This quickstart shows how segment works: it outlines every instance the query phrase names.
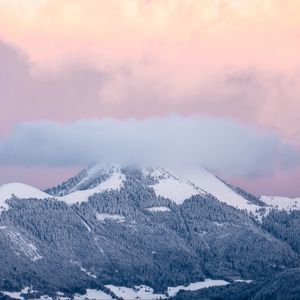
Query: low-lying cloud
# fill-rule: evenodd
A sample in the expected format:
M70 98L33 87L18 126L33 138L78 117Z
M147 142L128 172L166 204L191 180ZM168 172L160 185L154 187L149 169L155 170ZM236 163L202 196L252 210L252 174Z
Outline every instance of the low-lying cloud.
M276 170L290 168L298 162L298 149L282 142L280 138L272 131L265 129L243 125L228 119L200 117L196 116L186 118L175 115L163 118L149 118L144 120L128 119L122 121L108 118L104 119L85 120L64 124L50 121L34 122L26 122L17 124L7 138L0 141L0 163L8 165L51 166L87 165L96 162L110 162L140 164L146 165L167 164L199 164L209 169L231 175L249 176L266 174Z

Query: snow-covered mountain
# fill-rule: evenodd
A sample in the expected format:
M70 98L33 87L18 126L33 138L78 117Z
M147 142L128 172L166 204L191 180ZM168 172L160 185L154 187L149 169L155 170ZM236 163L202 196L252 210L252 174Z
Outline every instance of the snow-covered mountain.
M25 184L19 183L4 184L0 188L0 210L8 209L8 205L6 201L14 197L21 199L53 199L64 202L70 205L77 203L80 203L88 201L88 198L94 194L103 192L107 190L119 189L124 181L124 175L120 171L120 167L111 167L108 169L102 170L104 169L99 170L98 177L102 172L107 171L107 175L103 181L98 182L91 187L85 189L81 189L80 186L86 182L93 180L95 174L95 169L99 169L97 165L89 170L84 178L75 186L67 193L63 196L55 196L49 193L40 190L31 186Z
M181 169L176 168L148 167L142 169L143 174L150 179L149 186L153 188L156 195L166 198L179 205L194 195L211 195L221 202L241 210L245 210L252 213L257 216L262 214L261 209L265 207L265 213L268 213L271 209L286 210L296 210L300 209L300 198L292 199L284 197L273 197L261 196L260 199L263 203L259 205L254 201L251 201L246 197L220 179L201 167ZM65 202L70 205L78 203L86 202L90 196L109 190L116 190L120 189L126 179L122 171L122 165L102 164L93 166L80 172L79 174L60 185L54 188L48 189L44 192L28 185L18 183L6 184L0 187L0 211L8 208L7 200L14 196L24 199L34 198L39 199L46 199L50 198Z
M38 189L28 185L20 183L12 183L8 184L5 184L1 186L0 187L0 214L4 209L8 209L8 205L6 201L6 200L10 199L14 196L18 198L25 199L31 198L38 199L43 199L52 198L52 196Z
M60 293L78 299L89 297L113 299L142 296L151 299L176 297L178 289L197 290L208 286L229 285L242 291L247 290L245 286L278 276L282 279L296 272L279 273L294 268L300 268L300 212L297 200L274 198L262 197L258 198L237 187L230 185L201 167L180 169L167 167L133 167L110 164L90 166L56 187L42 191L24 184L7 184L0 187L0 294L21 299L24 290L28 297L34 292L36 299L44 299L43 294L54 298ZM261 286L255 286L254 290L259 290Z

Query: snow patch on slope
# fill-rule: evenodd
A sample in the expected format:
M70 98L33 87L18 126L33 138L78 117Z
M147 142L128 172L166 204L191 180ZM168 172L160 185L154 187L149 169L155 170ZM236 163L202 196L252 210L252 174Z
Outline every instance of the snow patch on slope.
M73 204L79 204L83 202L87 202L90 196L95 195L93 194L99 193L110 190L117 190L121 188L122 187L125 180L125 175L120 172L121 171L116 171L106 180L102 182L96 187L91 189L76 191L62 197L56 197L61 201L63 201L70 205Z
M179 177L175 176L169 172L163 169L156 168L145 173L146 175L150 175L153 179L157 181L157 183L151 186L154 190L157 196L159 196L170 199L177 204L181 204L187 199L194 195L199 194L199 189L192 184L188 182L184 181Z
M70 262L75 265L79 267L81 271L82 272L89 276L90 277L95 279L98 277L92 273L93 272L86 270L88 269L83 268L81 264L79 263L81 262L73 261L71 260Z
M167 207L151 207L146 209L149 211L152 212L164 212L169 211L171 210Z
M24 254L27 257L33 262L35 262L43 258L40 254L39 251L35 245L30 241L29 241L22 236L21 233L11 229L7 230L5 230L4 233L10 240L15 247L16 248L16 252L17 254L20 252Z
M230 284L229 282L223 280L219 280L205 279L205 281L200 282L192 283L186 286L168 287L168 291L167 292L169 297L173 297L181 290L190 291L194 291L205 288L216 286L222 286Z
M155 294L153 289L151 287L144 285L136 286L132 288L110 285L104 286L107 288L117 296L125 300L139 299L146 300L168 299L170 297L174 297L180 290L193 291L199 290L205 288L216 286L222 286L230 284L229 282L222 280L218 280L206 279L203 281L194 283L184 286L183 285L174 287L168 287L166 292L163 294Z
M295 199L284 197L279 197L265 196L261 196L260 199L262 201L268 205L271 209L284 210L290 211L295 210L300 210L300 198L293 198Z
M111 285L107 285L104 287L106 287L116 295L116 296L121 298L125 300L141 299L144 300L151 300L166 299L167 297L166 295L162 294L155 294L153 289L150 287L144 285L136 286L133 288L122 287Z
M235 280L233 281L235 282L246 283L250 283L249 284L253 282L253 280L238 279L237 279Z
M74 299L75 300L82 300L87 299L92 300L110 300L115 299L111 297L111 296L100 290L92 289L86 289L86 294L82 295L79 294L75 294Z
M125 222L125 217L121 215L115 214L101 213L97 213L96 216L97 221L102 222L104 222L108 220L117 221L115 222L121 223Z
M10 297L11 298L22 300L24 300L24 297L20 295L25 294L27 294L33 292L29 287L26 287L24 288L19 292L15 292L3 291L0 292L3 293L5 295Z

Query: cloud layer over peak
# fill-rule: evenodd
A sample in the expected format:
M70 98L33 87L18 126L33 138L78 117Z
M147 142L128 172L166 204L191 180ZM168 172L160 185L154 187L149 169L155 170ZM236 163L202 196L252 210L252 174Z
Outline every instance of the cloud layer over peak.
M272 132L265 129L246 126L227 119L216 119L197 116L186 118L175 115L164 118L150 118L143 120L128 119L121 121L110 118L106 119L82 120L77 122L64 124L49 121L21 123L15 126L10 135L0 143L0 164L34 166L39 165L60 166L85 165L95 162L105 161L148 165L167 164L202 165L209 169L231 175L251 176L269 173L275 170L289 168L298 161L297 150L289 145L282 143L278 136Z

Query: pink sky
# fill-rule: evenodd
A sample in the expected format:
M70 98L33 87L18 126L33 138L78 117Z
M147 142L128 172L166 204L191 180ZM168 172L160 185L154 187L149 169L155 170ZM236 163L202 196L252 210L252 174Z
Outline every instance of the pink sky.
M227 117L243 124L267 127L278 133L283 140L296 145L300 143L300 0L100 0L0 0L0 133L2 137L9 134L15 122L51 120L66 122L92 118L114 117L124 119L130 117L141 119L151 116L164 117L174 112L186 116L197 113L213 117ZM300 195L298 187L300 170L287 172L280 170L267 178L234 179L239 183L257 193ZM30 182L42 186L54 181L51 169L42 183L38 174L47 174L38 169L29 171ZM10 180L14 181L11 176L0 175L0 183ZM16 178L26 180L24 168ZM60 171L61 177L67 177L66 171Z

